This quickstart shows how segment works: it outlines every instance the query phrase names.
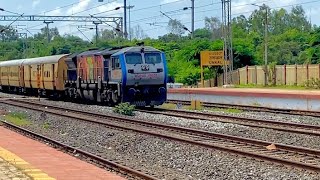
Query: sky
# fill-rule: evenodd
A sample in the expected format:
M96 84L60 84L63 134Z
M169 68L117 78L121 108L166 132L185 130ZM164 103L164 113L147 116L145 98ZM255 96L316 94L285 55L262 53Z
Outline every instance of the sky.
M123 6L123 0L103 0L103 3L98 0L22 0L0 0L0 7L7 11L27 15L68 16L88 16L92 14L100 13L96 16L123 17L123 7L118 10L113 10L117 7ZM185 7L191 7L191 0L127 0L127 5L133 5L130 15L130 26L133 27L140 25L148 37L155 38L168 33L167 24L169 20L167 16L161 15L161 11L167 14L171 18L180 20L187 28L191 29L191 10L181 10ZM315 24L320 25L320 19L318 13L320 9L320 0L236 0L232 0L232 15L237 16L241 14L247 16L258 7L251 5L253 3L259 5L266 4L273 9L278 9L282 7L289 10L296 5L302 5L306 12L307 17ZM204 27L204 17L217 17L221 18L221 0L195 0L195 29ZM87 36L90 40L96 31L88 29L94 24L90 23L68 22L53 22L49 27L58 27L60 34L70 34L78 36L85 40ZM26 22L17 22L13 23L13 27L17 28L19 32L26 32L29 36L36 33L46 25L42 22L35 22L30 21ZM107 25L99 25L99 29L112 29ZM12 13L0 11L0 15L14 15ZM7 25L12 22L7 22L1 21L0 25ZM80 28L80 32L77 28L79 26L85 26L88 28ZM109 25L114 27L114 23ZM127 25L129 28L129 19ZM28 31L25 30L27 27Z

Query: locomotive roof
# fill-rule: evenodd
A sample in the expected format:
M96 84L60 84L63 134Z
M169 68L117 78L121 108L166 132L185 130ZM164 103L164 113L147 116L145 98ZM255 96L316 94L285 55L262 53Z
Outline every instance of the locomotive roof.
M11 60L0 62L0 66L4 67L5 66L19 66L23 64L26 65L36 64L51 63L56 63L63 57L67 55L65 54L61 55L57 55L41 57L33 58L21 59Z
M127 47L122 49L114 54L112 55L118 55L126 53L135 52L140 52L142 47L143 49L144 47L144 52L161 52L161 51L152 47L148 46L135 46L133 47Z
M79 54L76 56L80 56L91 55L96 54L102 50L88 50L90 51L86 51Z
M96 54L103 55L111 55L120 51L122 49L118 49L108 48L110 49L106 49L99 52Z
M96 55L117 55L130 52L140 52L142 47L143 49L144 47L144 51L147 52L161 52L159 50L149 46L135 46L133 47L127 47L113 48L109 48L102 50L92 50L83 52L77 55L78 56Z

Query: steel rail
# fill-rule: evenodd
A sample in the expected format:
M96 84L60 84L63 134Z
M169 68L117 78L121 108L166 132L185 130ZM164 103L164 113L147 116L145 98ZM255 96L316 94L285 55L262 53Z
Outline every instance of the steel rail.
M49 113L57 115L89 122L95 123L106 126L135 132L154 136L205 147L242 155L255 158L292 166L320 172L320 151L318 150L275 143L246 138L215 133L194 129L149 122L122 117L97 114L98 113L87 112L65 108L43 105L32 102L2 101L7 104ZM266 146L273 144L276 146L276 150L267 150ZM100 120L98 121L93 119L92 117ZM43 106L47 106L49 108L43 108ZM32 107L32 105L37 106L39 107ZM127 123L124 125L120 123L122 123Z
M27 135L45 142L47 142L55 146L60 148L60 151L62 148L65 152L74 153L72 154L77 153L82 156L98 162L99 164L119 172L123 174L128 175L128 174L134 177L137 177L142 179L151 180L158 180L158 178L151 176L140 171L138 171L115 162L108 160L93 154L74 147L68 145L52 139L48 137L42 135L31 131L13 124L5 121L1 121L2 125L6 127Z
M320 117L320 111L303 110L283 109L267 107L256 106L246 105L225 104L223 103L212 103L204 102L201 104L205 107L210 108L233 108L241 110L249 111L268 112L273 113L277 113L291 115L301 115L315 117ZM168 100L167 103L179 104L186 105L190 105L191 103L190 101L170 100Z
M227 115L216 114L200 112L180 110L174 110L168 109L156 108L151 110L143 109L139 109L140 112L143 112L155 114L159 114L177 117L185 118L189 119L213 121L224 123L230 123L259 128L265 128L277 130L287 132L302 134L312 135L316 136L320 136L320 126L308 124L295 123L291 122L284 122L272 120L256 119L244 117L239 117Z

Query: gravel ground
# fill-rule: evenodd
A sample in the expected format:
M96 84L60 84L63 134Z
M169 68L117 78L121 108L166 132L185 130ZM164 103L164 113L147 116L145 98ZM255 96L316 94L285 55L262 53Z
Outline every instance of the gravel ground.
M144 120L181 126L199 129L206 130L211 132L227 134L231 135L257 139L266 141L279 143L291 145L296 146L301 146L309 148L320 149L320 137L279 131L263 128L256 128L245 126L229 123L223 123L211 121L197 120L193 120L162 115L157 115L148 113L136 112L136 116L134 117ZM86 105L67 102L59 101L53 101L42 99L41 102L50 105L57 105L57 106L73 108L82 110L86 110L90 109L90 111L106 114L110 114L119 115L113 113L112 108L103 106L93 105ZM237 113L233 113L215 112L217 113L232 114L235 116L248 116L245 114L250 114L249 112ZM315 121L313 117L304 117L304 120ZM259 113L260 115L253 118L266 118L262 115L265 113ZM278 115L274 114L273 113L274 119L282 119L276 116ZM297 116L291 116L292 119L296 118L297 119L301 117Z
M51 115L23 109L6 105L0 104L0 109L13 111L26 112L31 123L27 128L63 142L96 154L109 159L120 161L131 167L156 174L163 179L260 179L320 179L320 175L316 174L265 162L261 162L247 158L223 152L175 142L153 137L104 127L93 124ZM111 109L97 106L89 106L58 102L65 105L93 110L93 109L107 113ZM217 123L216 130L229 129L229 125ZM169 120L176 120L172 118L159 116L158 119L163 118ZM144 113L137 113L138 117L147 115ZM156 118L149 115L148 119ZM179 121L186 122L180 119Z

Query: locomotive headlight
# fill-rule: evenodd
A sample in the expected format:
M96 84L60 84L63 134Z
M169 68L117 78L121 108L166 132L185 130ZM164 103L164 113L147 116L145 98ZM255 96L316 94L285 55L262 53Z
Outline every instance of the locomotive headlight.
M129 69L128 72L129 73L134 73L134 70L133 69Z

